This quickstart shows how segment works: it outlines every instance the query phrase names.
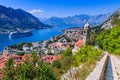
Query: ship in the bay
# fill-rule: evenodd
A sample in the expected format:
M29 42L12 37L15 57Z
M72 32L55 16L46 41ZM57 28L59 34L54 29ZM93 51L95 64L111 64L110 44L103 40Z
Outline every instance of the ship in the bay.
M34 34L32 32L28 31L18 31L14 32L11 32L9 35L10 38L15 38L28 36L32 36Z

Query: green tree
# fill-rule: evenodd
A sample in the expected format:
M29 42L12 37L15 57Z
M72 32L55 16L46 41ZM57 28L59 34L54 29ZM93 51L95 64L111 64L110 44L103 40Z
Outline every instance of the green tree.
M120 39L120 35L119 37L120 33L120 26L117 26L109 30L102 31L98 36L96 39L97 44L104 50L107 50L108 52L120 55L119 51L120 49L120 41L119 43Z
M57 60L53 62L52 65L53 67L57 68L61 68L61 63Z
M14 62L13 58L11 58L7 61L6 66L3 70L4 70L4 74L5 74L3 79L6 80L56 80L54 73L50 66L51 65L44 64L46 63L41 62L41 60L40 60L36 57L36 53L33 53L32 58L35 58L35 59L31 59L31 57L27 57L23 64L22 64L15 66L14 67ZM38 66L35 65L36 62L39 64L38 65ZM37 60L37 61L35 60L37 59Z
M62 52L62 57L72 56L72 52L71 48L68 48L66 51Z
M38 66L37 73L37 79L40 80L56 80L55 76L53 72L50 67L46 64L42 64Z
M74 55L76 60L76 65L78 66L83 63L88 62L89 62L89 63L93 61L91 60L95 60L99 59L100 56L102 52L101 50L98 50L91 46L85 46L81 47L79 51L75 53L77 54Z
M33 51L32 54L34 66L37 62L38 63L39 56L38 58L37 53L36 51Z
M14 80L16 75L15 75L14 62L13 58L12 58L8 59L8 60L6 64L6 67L4 69L4 80Z

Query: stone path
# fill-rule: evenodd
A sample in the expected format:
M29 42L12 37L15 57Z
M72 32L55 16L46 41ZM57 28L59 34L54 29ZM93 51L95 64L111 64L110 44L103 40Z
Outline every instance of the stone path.
M92 73L85 79L88 80L120 80L120 57L110 54L105 54L104 56L97 65L93 71L94 72L90 72ZM80 69L78 68L72 68L72 69L67 72L67 73L63 75L61 80L77 80L72 78L76 77L75 76L71 76L71 74L74 75L74 73L78 70Z
M120 58L116 57L118 56L113 55L109 55L109 56L106 68L104 78L104 80L120 80Z
M111 58L109 57L108 56L108 60L105 72L105 73L104 77L105 75L104 80L114 80L113 77L112 66L111 62Z
M97 65L93 71L88 77L86 80L120 80L120 57L116 56L117 55L108 54L107 57L104 56L106 60L107 61L102 62L102 63L99 63L99 65ZM105 59L103 57L100 62ZM103 65L101 64L103 63L106 65Z
M110 55L111 58L112 68L114 79L115 80L120 80L120 58L116 57L118 56Z

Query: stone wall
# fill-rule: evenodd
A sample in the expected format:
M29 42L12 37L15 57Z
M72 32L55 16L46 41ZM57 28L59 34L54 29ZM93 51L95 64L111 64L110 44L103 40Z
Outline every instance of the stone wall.
M108 58L108 54L105 52L104 51L105 54L98 64L93 71L92 73L91 71L91 73L87 78L86 80L104 80L103 77L104 79L104 74L106 67Z

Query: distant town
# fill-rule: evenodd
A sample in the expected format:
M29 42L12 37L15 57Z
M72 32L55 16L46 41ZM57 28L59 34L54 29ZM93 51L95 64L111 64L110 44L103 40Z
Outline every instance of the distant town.
M27 55L28 56L30 57L31 55L30 53L35 51L42 61L48 63L53 63L53 61L58 60L59 60L61 56L60 53L65 51L66 49L70 48L72 49L72 53L76 52L81 46L85 45L86 41L90 39L89 38L90 27L88 23L87 23L85 24L83 29L81 28L72 28L66 29L64 30L64 34L63 34L56 36L50 38L52 39L48 40L47 40L39 42L34 42L27 44L29 43L24 43L20 48L22 49L20 49L15 46L15 49L13 44L13 46L11 46L5 47L1 56L0 57L0 68L4 68L7 61L7 59L11 58L12 57L15 61L15 65L20 64L22 64L24 61Z

